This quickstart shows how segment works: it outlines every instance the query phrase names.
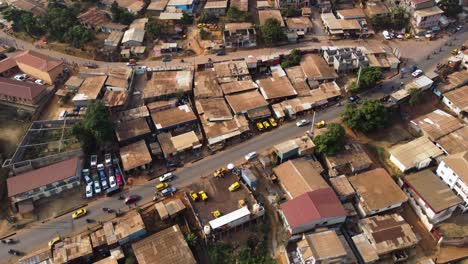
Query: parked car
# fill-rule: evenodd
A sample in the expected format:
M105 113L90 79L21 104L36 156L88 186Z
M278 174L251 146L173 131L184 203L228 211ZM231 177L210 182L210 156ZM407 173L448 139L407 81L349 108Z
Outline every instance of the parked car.
M410 72L412 73L418 69L416 65L412 65L410 68Z
M322 128L326 126L326 122L323 120L320 121L316 123L315 124L316 128Z
M297 127L301 127L306 125L310 123L310 120L303 119L298 121L297 120L296 125Z
M419 76L424 72L420 69L418 69L411 74L411 75L416 78L417 77Z
M96 194L102 193L101 192L101 188L100 184L98 180L95 180L94 183L94 190Z
M18 81L25 81L27 79L27 75L25 74L18 74L14 76L14 79Z
M110 153L106 153L104 157L105 161L105 165L108 166L112 165L112 157Z
M97 155L91 155L90 160L90 164L91 168L98 166L97 165Z
M217 57L218 56L222 56L226 54L224 50L220 50L216 52Z
M277 127L278 125L276 121L273 117L271 117L268 119L272 127Z
M8 252L9 254L17 256L21 256L23 253L20 252L20 251L12 249L9 249Z
M392 39L391 35L388 31L384 30L382 33L385 39L388 40Z
M72 219L77 219L87 214L87 210L84 208L80 208L82 209L79 209L72 214Z
M107 178L105 174L104 169L100 170L98 169L100 179L102 187L104 190L108 188L109 187L107 182ZM100 165L102 165L101 163Z
M264 127L262 123L261 122L257 122L256 125L256 126L258 130L259 131L263 131L264 129Z
M82 175L86 183L87 184L93 183L92 182L92 181L90 177L89 169L83 169L82 171Z
M160 182L162 182L170 180L175 176L171 173L167 173L163 175L164 176L159 177Z
M168 196L176 192L176 188L172 186L170 187L165 189L161 191L161 195L164 196Z
M46 83L42 80L38 79L34 81L36 82L35 83L39 85L43 85Z
M88 184L86 186L86 196L87 198L91 198L93 195L93 188L92 183Z
M138 202L136 201L140 200L140 196L138 195L131 195L127 197L124 201L125 204L128 204Z
M265 129L269 129L271 127L269 123L267 122L269 121L263 121L262 123Z
M245 160L248 161L256 157L257 157L257 153L254 151L252 152L251 152L245 155Z
M235 182L229 186L228 190L231 192L235 191L236 190L240 187L240 183L236 181L237 182Z
M109 184L111 188L116 187L117 185L117 184L115 176L109 176Z
M158 191L165 189L169 187L169 184L167 183L160 183L155 186L157 190L160 190Z
M116 182L118 186L122 186L124 185L122 176L120 172L121 171L116 168L115 172L116 174L115 179L116 177Z
M348 97L348 100L353 103L358 103L358 105L361 101L361 98L359 96L355 95L356 96L352 96Z

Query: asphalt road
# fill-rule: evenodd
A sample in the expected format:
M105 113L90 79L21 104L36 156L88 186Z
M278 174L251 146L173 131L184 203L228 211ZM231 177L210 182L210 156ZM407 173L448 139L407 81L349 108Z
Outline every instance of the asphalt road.
M11 256L6 252L11 248L24 252L30 252L46 245L49 240L59 235L65 236L86 230L88 225L85 220L87 218L104 221L113 217L102 210L103 207L110 208L116 210L126 211L130 208L123 204L123 201L119 200L118 195L114 197L103 197L87 205L88 214L83 218L72 220L70 213L44 223L39 223L30 227L18 231L12 238L20 242L14 245L0 247L0 259L7 259ZM243 159L244 155L252 151L260 152L282 141L303 135L309 127L296 127L295 123L288 123L273 130L259 135L199 161L188 165L175 171L176 178L170 183L179 188L197 180L201 177L210 173L221 166L225 166L229 163ZM137 194L141 196L142 200L138 202L137 206L151 201L155 190L154 186L157 180L147 182L143 185L134 186L130 191L125 191L123 195ZM343 106L332 106L316 114L316 120L331 120L339 116L343 110Z

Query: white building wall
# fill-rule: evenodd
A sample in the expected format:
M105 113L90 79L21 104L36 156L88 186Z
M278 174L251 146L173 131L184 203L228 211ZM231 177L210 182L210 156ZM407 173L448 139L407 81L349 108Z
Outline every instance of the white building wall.
M370 216L396 208L401 206L402 204L403 203L398 203L391 205L387 207L376 210L369 211L364 209L365 207L365 202L361 199L363 198L359 197L359 201L357 205L358 210L359 214L363 217Z
M459 115L461 111L462 110L458 108L458 107L453 104L452 103L449 99L444 96L442 100L443 103L458 115Z
M407 170L411 169L411 167L407 167L403 164L395 157L392 155L391 154L390 158L389 158L392 163L400 169L400 171L405 172Z
M451 189L455 191L455 192L464 202L463 204L459 206L464 212L468 211L468 185L460 179L456 173L442 161L439 165L436 171L436 173Z

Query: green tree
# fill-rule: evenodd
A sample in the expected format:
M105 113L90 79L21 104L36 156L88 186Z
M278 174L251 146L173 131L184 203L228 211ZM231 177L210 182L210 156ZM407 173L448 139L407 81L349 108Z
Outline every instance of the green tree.
M301 11L298 9L290 7L289 7L286 9L281 10L281 13L283 17L296 17L301 15Z
M261 30L264 42L268 45L272 45L272 44L284 41L287 38L284 30L281 26L281 24L277 19L273 18L268 18L263 26L261 26Z
M237 7L233 6L229 8L226 14L227 19L231 22L242 22L249 21L251 20L251 16L249 12L244 12L239 10Z
M44 18L44 23L49 33L49 39L55 40L63 42L65 39L65 34L73 27L80 24L76 16L76 10L69 8L50 8Z
M113 22L115 22L120 23L125 25L129 25L135 20L136 16L125 9L119 6L117 2L114 1L111 5L110 10L112 15L111 15Z
M198 237L197 235L193 233L189 233L185 238L185 239L189 246L193 247L194 246L198 243Z
M410 105L413 106L417 104L421 101L422 97L422 90L420 89L414 88L410 88L408 92L409 92L410 97L409 102Z
M396 7L392 9L391 8L390 13L374 16L371 18L370 22L372 26L375 30L386 30L391 29L395 30L408 29L410 24L410 14L402 7Z
M359 92L359 87L355 81L354 81L348 86L347 91L349 91L351 93L355 94Z
M340 151L343 147L345 143L345 132L344 128L340 125L335 123L332 123L328 125L327 129L324 133L313 138L313 141L316 146L317 153L322 153L328 155L334 155Z
M200 14L199 19L199 23L213 23L217 22L218 19L217 16L212 13L208 12L207 13L204 9Z
M165 27L158 19L154 18L150 18L148 22L147 24L146 22L145 28L147 36L151 39L155 39L160 37L165 31Z
M203 28L201 28L199 32L200 37L202 40L206 40L210 38L211 37L211 33Z
M193 17L184 12L182 17L181 19L181 23L185 25L191 25L193 22Z
M384 128L388 125L390 117L388 111L383 104L376 100L371 100L365 99L361 107L354 103L351 103L346 106L346 109L342 116L343 120L347 126L353 129L363 132L370 132L378 130Z
M93 32L81 25L76 25L71 28L65 33L64 37L64 41L71 44L71 45L76 48L80 48L84 45L83 44L88 42L94 39L94 35Z
M359 84L359 89L368 89L374 87L381 78L382 80L382 72L380 68L371 67L367 67L362 69L361 70Z
M39 20L30 12L13 8L7 8L2 12L3 18L12 23L13 30L19 32L24 32L31 36L40 36L45 32Z
M454 18L456 18L458 14L462 12L463 9L461 5L459 5L459 1L457 0L441 0L438 4L439 6L444 12L447 16Z
M281 62L281 67L284 68L292 67L298 65L299 65L301 58L301 54L299 50L297 49L293 49L283 62Z
M84 151L88 154L91 153L87 151L95 150L98 146L106 143L113 139L113 125L110 119L109 114L107 109L102 102L99 101L89 105L83 119L74 125L72 132L75 136L79 140Z

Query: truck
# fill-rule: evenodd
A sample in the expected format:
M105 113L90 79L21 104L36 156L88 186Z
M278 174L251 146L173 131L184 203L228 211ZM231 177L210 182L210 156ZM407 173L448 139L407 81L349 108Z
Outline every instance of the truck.
M241 177L244 183L248 186L253 190L255 190L257 187L257 182L258 182L257 178L250 169L246 168L246 169L241 170Z

